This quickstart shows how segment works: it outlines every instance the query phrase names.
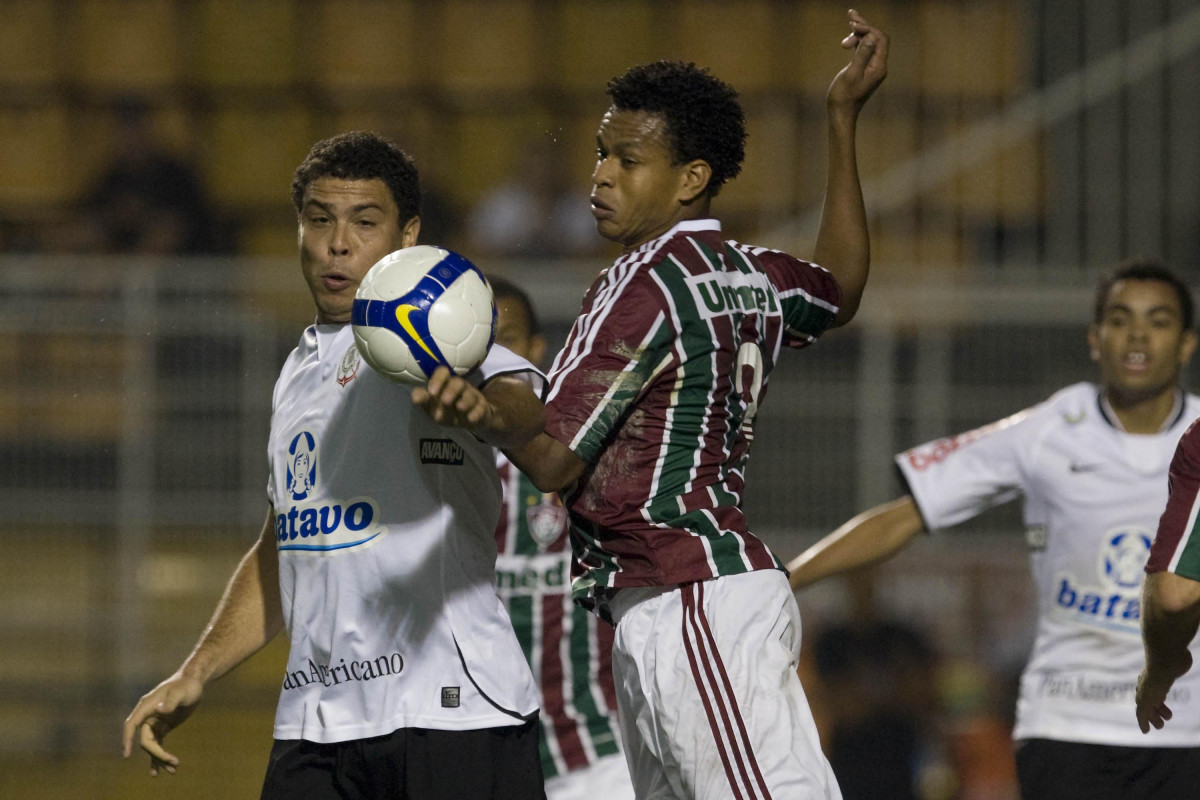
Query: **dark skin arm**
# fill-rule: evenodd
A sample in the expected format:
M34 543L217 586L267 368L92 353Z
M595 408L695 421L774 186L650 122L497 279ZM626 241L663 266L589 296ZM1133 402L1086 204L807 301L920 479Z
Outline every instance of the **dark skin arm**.
M856 10L848 11L851 34L842 41L842 47L855 49L851 61L835 77L827 95L828 141L829 160L826 191L821 220L813 255L814 262L829 270L836 280L841 291L841 304L834 325L841 326L850 321L857 312L869 274L870 250L865 208L857 168L855 139L857 121L864 104L887 76L888 40L885 33L870 25Z
M542 431L545 421L544 406L528 385L514 378L502 376L490 380L479 390L463 378L452 375L446 367L439 367L426 385L413 389L412 400L436 422L442 425L467 429L488 443L501 448L517 447L528 442Z
M1148 733L1152 728L1159 729L1174 715L1166 703L1167 696L1174 682L1191 668L1193 661L1189 645L1200 627L1200 582L1167 571L1147 575L1143 589L1142 612L1142 633L1147 665L1138 679L1136 690L1136 715L1141 732Z

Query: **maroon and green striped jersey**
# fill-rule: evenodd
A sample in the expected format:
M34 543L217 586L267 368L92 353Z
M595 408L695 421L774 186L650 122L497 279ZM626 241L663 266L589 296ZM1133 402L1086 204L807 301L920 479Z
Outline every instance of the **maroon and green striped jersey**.
M841 294L827 270L780 252L723 240L716 220L683 221L668 233L623 255L594 282L550 374L546 430L589 464L582 477L564 494L575 558L575 596L586 603L598 587L671 585L761 569L782 568L779 560L749 530L741 507L745 470L756 411L765 397L768 376L783 346L798 348L810 344L835 320Z
M1178 443L1169 471L1169 498L1161 518L1145 570L1149 572L1169 571L1194 580L1200 580L1200 420L1191 424Z
M542 493L500 454L496 461L503 489L502 508L496 534L498 549L496 570L498 593L505 604L542 696L540 752L544 775L550 777L585 767L604 757L622 757L617 737L616 700L611 667L613 628L572 601L571 594L571 554L567 533L567 513L555 495Z

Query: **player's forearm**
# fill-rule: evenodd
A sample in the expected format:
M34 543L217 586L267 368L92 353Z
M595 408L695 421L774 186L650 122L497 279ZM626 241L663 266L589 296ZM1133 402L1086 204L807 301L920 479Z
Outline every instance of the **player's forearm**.
M788 565L791 586L794 591L825 578L885 560L907 545L915 535L924 529L924 524L912 498L907 496L881 505L856 516L798 556Z
M545 423L545 410L543 404L525 383L511 379L497 379L484 386L484 395L491 407L485 424L473 431L481 438L494 446L502 448L517 447L530 441L542 431Z
M870 259L870 248L865 207L857 167L855 142L858 109L832 106L829 110L828 140L829 156L826 192L813 258L814 262L830 271L838 283L842 302L834 325L842 325L850 321L857 311L868 279Z
M1192 661L1188 648L1200 625L1200 583L1171 573L1160 572L1147 575L1143 590L1142 609L1142 631L1147 663L1147 674L1154 680L1173 680L1186 672Z
M239 564L198 643L180 668L181 673L207 683L222 676L268 643L284 627L279 592L278 560L274 536L274 516L269 514L263 533Z
M514 465L531 480L538 489L544 492L560 491L575 481L583 472L586 466L585 462L566 446L546 433L542 432L532 439L517 447L503 449L505 454Z

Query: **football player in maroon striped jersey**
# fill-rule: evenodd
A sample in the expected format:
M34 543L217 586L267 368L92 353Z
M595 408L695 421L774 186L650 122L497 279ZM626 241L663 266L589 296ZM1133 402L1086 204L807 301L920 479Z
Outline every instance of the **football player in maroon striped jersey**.
M1140 729L1147 734L1152 727L1160 730L1173 713L1165 701L1175 681L1191 669L1193 660L1189 647L1200 625L1200 474L1200 422L1192 424L1180 440L1170 470L1170 495L1151 551L1142 598L1142 635L1147 665L1139 677L1136 690L1136 711Z
M849 11L851 61L835 76L827 96L829 159L826 195L812 263L781 252L726 240L712 212L713 198L741 170L746 122L735 90L694 64L663 62L634 67L609 83L610 106L599 125L591 202L600 235L622 245L624 252L593 284L550 376L546 430L527 445L505 451L542 491L559 491L569 512L576 599L616 625L613 667L627 759L638 796L706 798L841 797L825 758L795 669L799 651L800 615L779 560L751 533L741 509L745 466L759 404L781 347L806 348L826 329L849 322L858 307L869 270L869 240L854 151L858 113L886 75L888 38L855 11Z

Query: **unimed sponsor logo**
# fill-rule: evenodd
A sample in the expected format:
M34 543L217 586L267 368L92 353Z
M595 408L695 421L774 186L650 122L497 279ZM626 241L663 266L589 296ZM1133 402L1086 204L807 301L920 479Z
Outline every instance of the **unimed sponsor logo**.
M740 313L779 314L779 309L775 294L766 275L759 273L708 273L698 276L690 276L687 281L700 315L706 319L722 315Z
M563 594L570 591L570 557L569 553L551 553L534 556L513 556L501 554L496 558L496 577L498 593L506 597L545 594Z
M425 464L454 465L463 465L465 452L461 445L451 439L430 439L422 438L419 443L420 447L420 461Z
M404 670L404 659L400 653L394 652L371 659L346 661L343 657L337 665L319 664L308 658L306 667L287 672L283 684L284 691L298 689L316 684L328 687L354 681L365 681L398 675Z

